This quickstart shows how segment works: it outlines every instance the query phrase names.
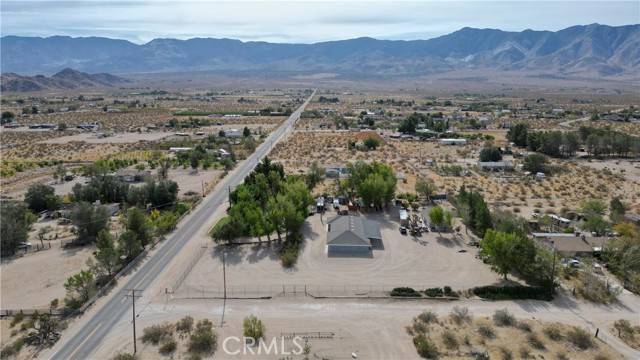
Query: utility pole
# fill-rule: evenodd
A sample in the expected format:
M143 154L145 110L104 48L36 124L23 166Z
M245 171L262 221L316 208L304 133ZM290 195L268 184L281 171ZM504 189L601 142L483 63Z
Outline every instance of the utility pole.
M136 320L135 301L136 297L141 297L141 295L136 295L136 291L140 292L142 290L130 289L126 289L126 290L131 292L131 294L128 294L124 296L129 297L132 299L132 309L133 331L133 339L134 349L134 353L135 355L137 351L136 330Z
M228 186L228 200L231 205L231 186Z
M226 279L226 250L223 250L222 256L223 264L223 280L224 296L225 301L227 298Z
M202 196L204 199L205 195L205 189L204 182L202 179Z
M556 251L555 242L553 241L551 241L552 246L553 250L553 258L552 269L550 287L550 293L554 292L553 291L554 283L555 279L555 275L556 255Z

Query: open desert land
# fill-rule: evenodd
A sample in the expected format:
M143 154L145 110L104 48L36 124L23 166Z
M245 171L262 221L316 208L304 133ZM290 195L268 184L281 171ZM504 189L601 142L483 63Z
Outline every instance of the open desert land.
M540 181L519 173L500 173L481 171L476 168L477 155L485 142L478 140L463 146L442 145L434 141L406 141L384 138L372 131L297 131L296 135L277 145L271 157L292 173L305 172L314 161L321 166L344 166L348 163L358 161L376 161L388 164L403 177L398 182L398 192L415 192L415 178L422 177L432 179L442 193L456 193L461 185L481 192L492 205L529 216L534 212L546 213L574 212L585 198L600 198L606 201L618 196L628 203L630 208L637 208L640 204L640 182L634 177L626 176L634 173L635 164L627 161L618 161L620 165L615 166L615 161L554 161L554 165L562 167L561 173ZM359 142L369 137L381 138L382 144L375 150L362 151L348 148L348 142ZM335 188L335 179L325 179L323 186L315 190L321 195L325 189ZM465 176L447 174L446 169L454 166L467 171ZM477 131L481 133L497 137L496 131ZM511 158L516 167L521 160ZM608 172L601 164L611 164Z
M21 200L33 184L45 184L68 203L74 185L91 185L90 164L106 162L115 166L110 173L128 183L129 190L146 186L146 181L126 179L120 173L143 175L157 181L173 181L178 185L177 200L187 210L202 193L223 197L221 204L206 215L187 213L184 221L206 218L206 224L194 230L186 247L149 286L136 306L138 329L177 321L186 316L211 320L219 341L215 357L225 357L221 339L242 335L242 319L254 313L266 324L266 338L300 334L309 341L314 358L411 358L426 357L414 337L423 336L440 351L440 358L463 358L470 353L485 352L493 358L536 356L558 358L615 359L638 355L620 341L611 329L614 320L636 318L637 296L624 289L612 304L597 305L571 293L574 280L561 280L554 301L482 301L472 290L479 286L528 286L522 274L510 273L507 281L489 265L475 244L479 239L457 213L451 200L463 186L482 195L491 210L507 210L530 221L537 214L567 214L579 212L585 199L595 198L607 202L618 197L632 213L640 210L640 183L634 159L548 158L548 167L558 169L541 180L521 170L529 151L512 145L507 137L510 125L526 121L533 130L578 129L580 125L618 122L582 120L594 105L544 95L545 101L515 96L455 94L436 96L415 92L320 91L314 95L298 121L274 144L270 138L288 120L287 110L296 110L305 91L248 90L121 95L107 99L122 101L121 111L105 112L99 102L86 112L109 114L98 130L10 128L0 134L4 170L2 189L4 197ZM243 236L228 244L213 243L208 232L229 206L224 182L262 144L271 149L267 155L289 175L305 177L314 163L326 170L358 161L383 163L391 167L397 180L395 195L415 194L418 178L433 181L437 195L448 195L434 204L423 202L408 214L429 219L429 210L437 204L454 215L449 230L402 235L399 207L391 203L382 211L355 211L356 217L378 222L382 238L366 256L329 254L327 243L327 221L339 215L334 209L308 216L300 226L298 255L292 266L284 266L282 245L289 241ZM24 251L2 262L2 309L46 309L54 298L62 309L65 297L73 296L63 286L69 277L87 268L87 260L95 261L96 245L62 247L76 237L73 223L40 219L33 224L27 239L38 251ZM106 359L132 350L129 313L117 319L102 341L93 341L92 356ZM458 136L467 140L463 144L449 145L437 138L423 138L398 131L406 118L418 113L424 121L446 121L449 127L440 129L438 137ZM478 166L479 155L487 146L504 149L503 160L513 163L515 171L482 171ZM402 286L418 290L450 288L455 294L445 299L395 299L389 294ZM494 312L505 307L532 330L492 325L493 336L478 329L491 322ZM582 350L566 339L573 326L601 331L601 337ZM338 180L322 174L321 179L309 192L314 197L338 194ZM108 231L122 244L128 217L126 210L111 219ZM168 214L183 214L174 207L157 212L147 211L156 239L170 237L171 233L156 234L159 219ZM142 359L158 359L159 347L142 341L139 329L138 356ZM187 358L189 337L185 333L175 339L174 358ZM415 317L430 308L439 317L436 323L416 325ZM450 316L455 306L470 309L471 318L456 324ZM557 321L563 339L549 339L543 329ZM59 161L74 178L64 182L55 177ZM43 118L25 115L24 125L48 122ZM72 320L70 336L89 319ZM608 271L602 276L617 288L622 284ZM619 109L619 102L612 102L599 110L604 113ZM149 259L165 250L162 243L147 254ZM191 159L197 148L203 158L194 165ZM162 162L170 161L164 178L160 177ZM31 346L20 353L20 357L33 355ZM24 274L36 279L23 286ZM3 343L15 341L18 335L3 338ZM77 125L85 122L65 113ZM287 339L285 348L292 351L294 344ZM553 112L560 105L572 111ZM363 145L371 139L377 144L371 148ZM42 241L39 236L41 228L48 228ZM280 359L282 353L262 357ZM99 304L87 314L101 311ZM455 333L454 347L449 333ZM120 294L119 283L113 293Z

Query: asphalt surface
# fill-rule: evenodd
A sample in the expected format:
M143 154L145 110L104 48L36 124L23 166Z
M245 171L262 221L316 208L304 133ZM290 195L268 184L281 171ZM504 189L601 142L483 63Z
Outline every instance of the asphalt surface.
M203 202L196 208L191 216L187 217L175 232L162 243L155 254L144 262L126 284L105 303L101 309L77 331L75 336L60 346L58 351L53 355L51 359L89 359L91 354L114 326L124 315L131 313L131 300L126 298L129 289L144 290L150 286L181 250L208 221L212 213L227 200L227 190L229 186L234 187L241 183L246 176L251 172L260 159L267 155L271 148L276 143L292 130L294 125L315 93L314 93L279 127L246 159L233 171L228 174L214 191L204 198Z

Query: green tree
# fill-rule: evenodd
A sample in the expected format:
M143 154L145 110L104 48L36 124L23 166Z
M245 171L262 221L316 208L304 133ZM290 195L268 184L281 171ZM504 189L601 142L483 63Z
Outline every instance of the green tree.
M254 340L256 344L263 338L266 331L265 327L261 320L259 320L255 315L250 315L243 320L243 336L250 338Z
M363 143L366 148L370 150L374 150L380 145L380 141L376 138L372 137L369 137L365 139Z
M528 134L529 128L528 124L524 123L519 123L509 128L506 136L509 141L514 143L517 146L522 147L526 147L527 145Z
M429 219L431 223L435 226L438 231L439 232L440 232L445 220L443 207L439 206L435 206L430 209L428 216L429 214Z
M147 245L151 239L152 233L152 224L148 218L143 211L136 207L132 207L127 211L125 221L125 226L128 231L131 231L136 234L137 239L140 241L143 247Z
M484 147L480 152L479 158L481 162L492 162L499 161L502 159L502 155L499 148L491 146L487 147Z
M55 191L53 187L43 184L34 184L29 187L25 195L25 201L28 205L31 210L37 213L46 210L54 210L58 208L60 204L59 196L55 195Z
M590 199L584 201L581 206L582 213L585 217L598 216L603 216L606 211L606 207L605 203L598 199Z
M534 153L526 156L523 165L523 169L532 173L546 172L546 167L547 159L545 155Z
M67 296L71 301L75 301L79 304L83 304L92 296L95 289L95 286L93 274L89 271L83 270L73 275L65 281L64 287L67 292Z
M190 161L190 166L196 173L198 168L200 160L200 157L198 153L194 151L191 152Z
M137 237L135 232L128 230L121 234L118 243L118 252L124 256L127 262L131 261L143 251L143 247L141 241Z
M31 225L37 218L30 212L25 204L20 202L14 202L2 201L0 204L0 250L2 255L6 255L13 254L19 244L27 241L29 232Z
M611 199L609 209L610 207L610 216L611 220L617 223L618 222L622 219L626 212L626 206L621 200L619 196L617 196Z
M165 180L168 178L168 173L171 167L171 159L167 158L164 158L159 161L158 173L158 177L159 175L160 179Z
M117 269L119 265L119 254L112 237L109 231L103 229L98 235L96 246L97 250L93 253L96 260L96 265L94 268L94 272L99 276L105 275L111 277Z
M586 218L583 224L583 229L594 233L599 236L605 235L610 228L610 223L605 220L601 215L591 215Z
M432 196L436 194L437 188L433 180L427 178L419 177L416 181L415 187L415 191L420 195L426 198L431 201Z
M9 111L3 111L1 115L1 124L4 125L4 124L12 122L15 118L15 114L13 112Z
M492 230L488 230L480 243L481 249L481 254L487 258L493 270L504 277L505 281L507 278L507 274L518 265L519 256L516 252L521 238L514 234L505 233Z
M226 216L219 220L211 231L211 235L215 242L219 242L223 241L230 242L237 237L241 235L241 225L236 222L238 221L229 216Z
M313 161L310 166L308 171L306 175L306 182L309 189L312 189L323 179L325 170L321 167L319 165L317 161Z
M251 136L251 132L249 128L245 126L243 130L243 137L247 137Z
M71 215L71 219L76 228L76 230L78 237L77 241L82 244L84 244L95 241L99 232L107 228L109 216L104 206L95 206L86 202L79 202L73 207Z

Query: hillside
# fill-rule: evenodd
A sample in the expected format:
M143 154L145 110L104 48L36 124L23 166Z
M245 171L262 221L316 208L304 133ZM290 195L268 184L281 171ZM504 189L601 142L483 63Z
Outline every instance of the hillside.
M43 75L27 76L19 75L15 73L7 73L1 75L1 92L22 92L48 90L68 90L82 88L110 87L128 83L129 80L106 73L90 74L67 68L49 77Z
M619 77L636 77L640 69L640 25L614 26L593 24L584 26L575 26L555 32L526 30L521 32L510 32L492 29L464 28L453 33L429 40L394 41L365 38L307 44L284 44L261 42L244 42L228 39L196 38L187 40L155 39L141 46L127 41L102 38L74 38L57 36L45 38L6 36L1 39L2 52L1 59L3 71L27 74L52 73L66 67L92 72L137 73L198 71L311 73L316 72L331 72L343 75L369 76L386 76L430 74L462 69L484 69L520 71L548 76Z

